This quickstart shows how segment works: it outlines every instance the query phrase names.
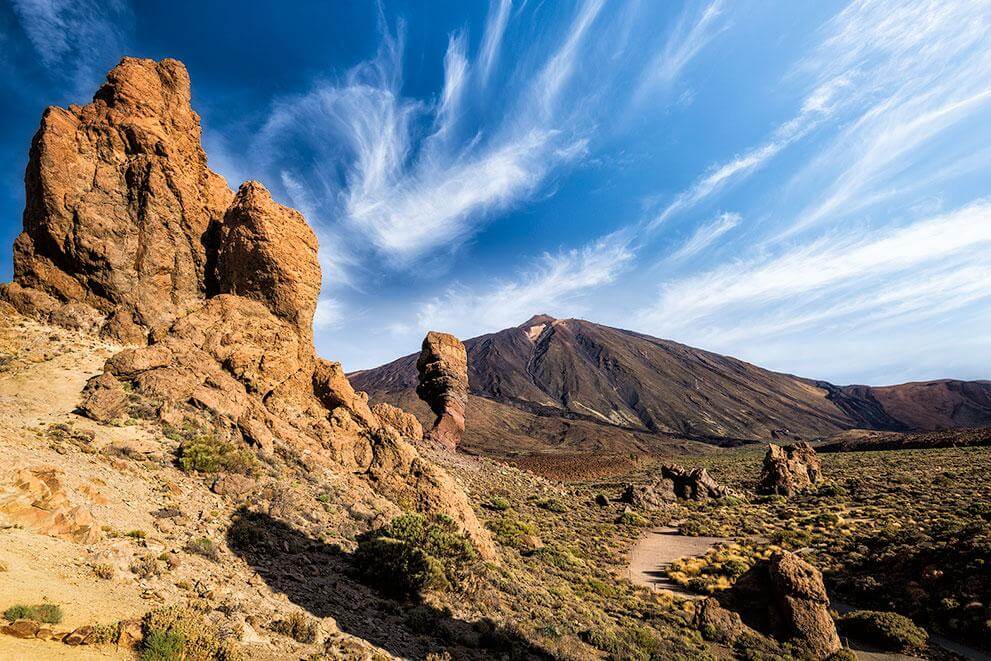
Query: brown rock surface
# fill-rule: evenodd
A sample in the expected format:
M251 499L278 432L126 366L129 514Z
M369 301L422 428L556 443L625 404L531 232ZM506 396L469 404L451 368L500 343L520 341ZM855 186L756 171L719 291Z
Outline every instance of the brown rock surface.
M688 471L679 465L672 464L662 466L662 479L670 481L673 486L673 491L678 498L693 500L703 500L709 498L721 498L733 494L732 490L717 483L707 472L705 468L695 468Z
M423 428L416 416L398 407L385 403L380 403L372 406L371 410L383 424L390 426L398 432L404 437L414 440L422 440L423 436Z
M303 337L311 337L312 322L321 283L321 272L317 256L317 237L299 212L275 203L266 188L257 182L250 181L243 183L225 216L220 231L220 248L217 258L217 279L220 293L234 294L261 302L278 317L292 323Z
M79 408L83 414L98 422L107 423L125 414L127 410L128 400L127 392L116 378L108 373L103 373L89 380L83 390L82 399Z
M829 601L820 571L793 553L780 551L773 554L769 560L761 561L739 578L734 586L721 598L740 614L746 624L760 631L770 634L782 641L790 642L802 650L802 658L824 659L841 648L835 625L829 613Z
M0 483L0 524L17 526L30 531L84 544L93 543L101 538L100 529L81 495L70 494L65 488L58 469L45 467L17 468Z
M200 141L199 119L191 109L188 74L180 62L124 59L88 106L46 110L28 165L24 231L15 244L15 281L2 291L14 307L85 332L101 326L104 333L141 345L118 352L106 362L105 373L89 384L81 407L97 420L108 420L118 412L125 383L170 425L198 424L221 443L251 443L270 460L345 476L356 496L375 494L384 516L407 508L448 514L470 534L486 559L494 559L494 548L459 486L370 411L366 394L354 391L339 364L316 357L311 328L321 281L316 237L300 213L275 203L261 183L246 182L234 197L221 178L208 169ZM78 536L94 531L74 520L82 511L44 526ZM466 389L464 348L454 339L460 351L461 430ZM21 505L21 494L0 495L0 504ZM224 484L217 489L236 495L243 485ZM47 477L34 476L30 484L48 485Z
M14 245L14 275L17 285L45 293L62 303L84 303L116 319L109 329L127 340L138 340L145 329L171 321L201 299L206 288L212 224L219 222L233 197L223 178L208 169L201 143L199 117L190 107L190 81L184 65L174 60L156 61L126 58L107 75L107 81L88 106L48 107L33 141L25 177L26 199L24 230ZM37 295L31 305L22 290L9 298L22 309L39 308Z
M821 480L821 462L812 446L805 442L800 442L793 445L781 446L770 444L764 459L761 476L757 488L758 493L788 495L807 488Z
M426 436L453 450L457 447L465 430L465 409L467 405L468 391L467 354L464 345L453 335L431 331L425 337L417 364L419 383L416 389L417 395L428 404L437 417L433 426Z

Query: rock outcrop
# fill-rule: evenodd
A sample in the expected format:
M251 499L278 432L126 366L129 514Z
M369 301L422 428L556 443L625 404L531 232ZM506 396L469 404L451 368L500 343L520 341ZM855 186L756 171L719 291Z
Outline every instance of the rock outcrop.
M175 319L203 299L208 283L211 242L233 195L222 178L209 169L201 143L199 116L190 107L190 81L184 65L174 60L151 61L126 57L109 75L88 106L48 107L33 141L25 177L26 199L24 230L14 244L14 281L7 296L22 312L52 316L66 303L83 303L106 316L105 331L120 340L141 341L148 329Z
M80 409L98 421L109 421L121 413L131 396L156 406L161 422L180 427L190 419L226 442L253 445L267 460L346 475L356 493L368 491L391 502L393 515L405 508L448 514L470 535L484 558L494 559L494 548L459 486L435 464L424 459L402 435L416 436L416 428L392 410L384 422L370 409L366 394L353 390L339 364L316 357L311 329L321 283L317 238L300 213L276 203L261 183L247 181L233 196L221 178L208 169L200 141L199 119L190 107L189 78L180 62L126 59L108 75L108 81L88 106L46 110L28 165L24 231L15 245L15 281L1 291L15 307L51 322L63 315L82 330L95 330L135 344L111 357L85 390ZM430 365L432 398L444 407L444 439L463 429L466 388L464 348L455 340L461 359L443 339L436 346L437 365Z
M662 478L671 481L675 495L679 498L693 500L703 500L709 498L721 498L733 494L732 490L717 483L707 472L705 468L696 468L687 470L678 465L672 464L662 466Z
M761 476L757 488L758 493L767 495L776 494L787 496L816 484L821 478L821 461L812 447L806 442L800 442L793 445L781 446L770 444L764 459Z
M654 482L646 485L626 484L620 496L619 501L647 511L679 499L700 501L711 498L721 498L737 494L735 491L720 484L707 473L706 469L700 467L689 470L677 464L669 464L661 466L661 477Z
M455 450L465 430L465 411L468 399L467 353L463 344L453 335L431 331L425 337L417 364L419 380L416 390L418 396L428 404L437 417L433 427L425 436L441 444L451 450Z
M385 403L379 403L372 406L371 410L383 424L390 426L398 432L404 437L414 440L422 440L423 436L423 428L416 416L398 407Z
M740 615L746 624L757 630L771 635L784 642L789 642L802 650L802 658L825 659L842 647L836 627L829 613L829 601L820 571L793 553L778 551L767 560L759 562L739 578L734 586L720 598Z
M40 467L18 468L0 482L0 526L15 526L34 532L85 544L92 543L100 539L102 535L83 494L68 490L63 483L63 476L56 468Z

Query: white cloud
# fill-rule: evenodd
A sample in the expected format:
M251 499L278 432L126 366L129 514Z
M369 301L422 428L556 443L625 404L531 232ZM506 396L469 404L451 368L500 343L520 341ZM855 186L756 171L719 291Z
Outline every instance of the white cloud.
M491 0L480 51L479 63L480 81L483 86L486 84L497 61L508 21L512 4L511 0Z
M695 206L726 187L741 180L758 169L788 146L804 137L833 112L835 95L848 84L847 78L840 76L824 83L813 90L804 100L800 112L790 120L778 126L766 142L724 163L712 166L708 173L698 179L687 189L681 192L655 217L647 225L647 230L653 230L672 217Z
M813 242L791 248L778 255L734 262L663 285L658 302L640 314L642 321L663 332L682 332L688 329L709 328L710 335L761 336L778 327L799 328L858 313L860 323L869 323L909 315L917 319L919 311L967 304L977 296L991 296L986 287L974 286L975 282L987 282L988 264L986 257L991 246L991 202L979 201L944 215L869 234L854 232L827 235Z
M275 154L301 141L306 147L305 163L281 168L307 192L323 215L315 221L339 225L364 238L394 267L406 267L430 250L459 244L495 212L503 211L533 194L556 167L583 156L588 142L566 121L571 109L559 107L558 96L568 81L581 54L580 47L603 1L591 0L579 8L560 47L550 54L534 81L497 123L463 137L457 126L466 96L480 93L465 52L466 42L463 34L452 35L444 61L445 83L438 102L433 106L402 96L402 26L395 35L385 32L377 57L350 70L341 82L317 84L308 94L276 103L255 147L256 154ZM433 132L420 142L417 138L423 118L432 119ZM496 8L495 21L503 9Z
M642 97L650 91L659 87L669 85L678 77L684 67L717 35L728 28L728 24L720 19L722 15L722 0L713 0L704 7L697 18L691 17L687 11L681 17L665 43L664 47L645 67L637 97Z
M315 329L324 331L339 328L343 323L345 319L344 309L340 302L331 298L322 297L318 301L314 317L314 325Z
M742 217L739 213L731 212L725 212L703 225L699 226L689 239L675 252L669 257L669 261L680 261L696 255L702 251L738 225L742 221Z
M450 288L443 296L430 300L420 306L416 326L421 330L444 330L467 337L516 325L536 313L565 314L580 308L579 299L593 289L613 282L632 262L633 254L626 239L620 235L612 235L582 248L552 254L544 253L531 270L509 281L498 282L484 291L458 285Z
M114 64L124 53L130 27L130 10L126 1L118 0L12 0L13 9L41 62L53 76L70 78L77 94L91 93L93 85L101 79L106 69Z
M991 4L984 2L937 2L921 0L901 2L855 1L824 26L825 41L797 68L795 75L819 80L841 76L852 82L844 89L843 102L852 120L795 179L823 192L808 202L781 236L786 237L814 226L836 222L850 214L912 192L928 177L915 174L913 168L936 169L961 157L952 140L938 146L934 140L991 108Z

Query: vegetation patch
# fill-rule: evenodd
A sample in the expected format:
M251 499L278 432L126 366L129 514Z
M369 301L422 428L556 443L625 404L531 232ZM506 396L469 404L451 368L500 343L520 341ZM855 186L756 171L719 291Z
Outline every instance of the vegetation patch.
M63 613L61 609L58 605L50 604L43 604L31 606L19 604L6 609L3 614L4 619L11 621L22 619L34 620L40 622L52 624L58 624L62 622L63 618Z
M182 469L188 472L212 473L227 472L251 475L257 473L260 465L258 459L252 451L243 447L239 447L228 441L218 438L216 434L188 420L181 429L168 427L165 432L167 437L180 443L178 450L178 462Z
M357 568L367 580L385 591L413 595L430 590L442 591L466 588L477 562L477 553L469 540L458 528L452 519L443 515L429 517L416 513L407 513L393 519L389 525L360 536L354 558Z
M218 627L205 619L203 609L194 603L187 606L174 605L148 612L142 621L143 639L141 654L142 661L242 661L245 657L237 642L227 635Z
M862 610L848 613L837 620L837 627L842 635L874 644L888 651L908 653L923 651L926 647L928 640L927 632L913 623L910 619L893 612Z

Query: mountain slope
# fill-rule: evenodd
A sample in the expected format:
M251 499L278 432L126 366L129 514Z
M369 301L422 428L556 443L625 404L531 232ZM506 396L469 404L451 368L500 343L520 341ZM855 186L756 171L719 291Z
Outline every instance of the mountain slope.
M951 428L991 423L991 383L943 381L884 387L838 386L765 370L740 360L640 334L575 319L558 320L540 314L517 327L467 340L471 393L466 447L486 451L592 450L609 451L655 450L670 445L676 439L757 439L824 436L849 428L892 430ZM416 356L410 355L381 367L349 375L352 383L376 400L402 405L429 421L430 413L415 402Z

